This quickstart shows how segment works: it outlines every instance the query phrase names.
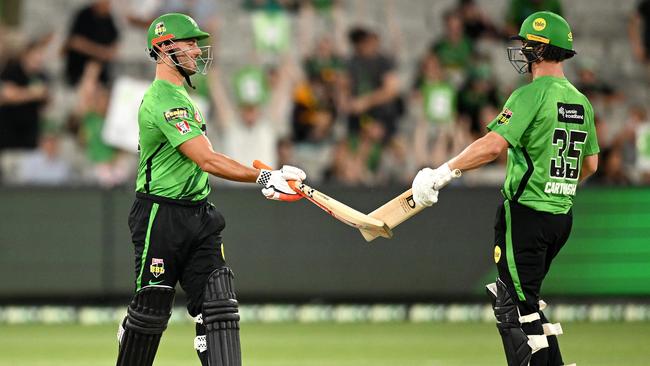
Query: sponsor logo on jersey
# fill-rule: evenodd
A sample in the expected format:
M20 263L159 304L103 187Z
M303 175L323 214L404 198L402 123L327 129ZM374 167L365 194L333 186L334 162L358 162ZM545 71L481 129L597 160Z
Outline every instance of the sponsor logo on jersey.
M561 195L568 195L575 196L577 187L577 184L570 183L556 182L547 182L545 186L544 192L548 194Z
M536 18L533 22L533 27L536 31L540 31L546 28L546 20L543 18Z
M497 245L495 245L494 252L494 259L495 263L498 263L501 257L501 250L499 246Z
M166 32L166 28L164 22L160 22L155 25L154 33L158 36L162 36L161 35Z
M163 274L165 273L164 263L163 259L156 258L152 258L151 264L150 267L150 271L155 278L157 278Z
M201 122L202 122L202 118L201 115L198 110L195 110L194 115L196 121Z
M180 108L174 108L170 109L165 112L164 113L164 117L167 122L169 122L175 119L188 119L190 114L189 113L189 112L187 108L178 107Z
M558 121L567 123L582 124L584 123L584 107L579 104L567 104L558 102L557 105Z
M175 124L175 125L177 129L181 135L184 135L190 132L191 132L191 128L188 122L186 121L182 121Z
M512 111L507 108L504 108L500 115L497 118L497 123L500 125L508 124L511 117L512 117L513 113Z

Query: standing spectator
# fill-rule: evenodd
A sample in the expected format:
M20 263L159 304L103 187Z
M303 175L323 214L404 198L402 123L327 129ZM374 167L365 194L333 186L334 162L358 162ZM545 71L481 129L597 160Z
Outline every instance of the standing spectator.
M111 0L98 0L83 8L75 15L65 47L66 59L65 77L69 85L74 86L79 82L83 74L86 63L90 61L95 61L100 63L102 67L100 75L100 80L103 85L108 85L110 81L110 68L117 55L117 41L119 37L119 33L111 13Z
M630 19L628 30L629 35L634 54L637 60L643 63L647 63L649 61L650 53L650 0L643 0L640 1L635 13L633 13Z
M352 134L357 134L360 130L361 119L369 117L382 125L384 132L384 141L389 140L395 133L397 129L397 121L401 114L401 104L399 99L400 83L395 69L394 60L380 53L379 35L358 26L349 32L349 39L354 49L354 54L349 61L347 69L349 81L347 87L349 96L346 100L346 110L350 113L349 129Z
M43 108L49 99L48 78L44 70L45 49L51 39L50 35L30 42L27 46L17 57L10 59L0 73L0 119L0 151L7 150L13 151L3 153L0 167L8 178L12 173L25 150L32 150L36 148L38 143Z
M460 14L456 11L449 11L444 14L445 29L443 37L435 41L432 45L430 51L436 55L445 69L450 72L453 83L457 85L461 83L464 78L465 69L469 66L472 60L473 50L473 46L470 38L465 35L463 20Z
M217 111L217 124L220 131L219 135L222 139L223 153L236 160L251 163L262 155L269 166L277 166L277 143L287 122L285 118L286 110L289 106L291 99L291 94L287 85L291 83L291 65L287 62L280 67L277 80L271 83L272 87L270 95L270 100L266 106L240 100L237 110L233 105L227 93L221 77L221 73L215 65L212 70L210 78L211 93L213 101Z

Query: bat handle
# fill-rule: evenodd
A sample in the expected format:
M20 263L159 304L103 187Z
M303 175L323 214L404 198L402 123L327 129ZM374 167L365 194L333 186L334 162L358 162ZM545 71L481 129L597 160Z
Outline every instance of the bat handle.
M451 178L447 181L439 185L434 185L434 189L439 190L441 189L451 182L452 179L461 177L463 175L462 174L461 170L457 169L454 169L451 173Z
M297 193L299 194L298 198L295 198L289 195L286 195L285 200L286 201L294 201L298 200L304 196L303 192L296 188L296 181L290 180L292 181L287 181L289 187ZM254 168L261 169L272 170L274 169L263 162L259 160L254 160L253 165ZM285 194L280 194L283 195Z

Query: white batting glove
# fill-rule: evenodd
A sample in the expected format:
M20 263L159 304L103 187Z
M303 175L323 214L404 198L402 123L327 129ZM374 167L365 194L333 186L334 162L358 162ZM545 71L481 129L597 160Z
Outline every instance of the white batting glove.
M438 191L433 188L435 177L434 170L429 168L424 168L418 172L413 181L412 186L413 199L417 205L427 207L431 206L438 201Z
M256 181L259 184L263 186L262 193L267 199L286 201L294 201L299 199L302 197L297 193L291 189L287 181L295 181L300 182L306 178L306 173L300 169L289 165L285 165L279 170L272 170L262 169Z
M434 189L439 190L445 186L455 177L453 172L447 163L445 163L433 171L434 180L433 181L433 185Z

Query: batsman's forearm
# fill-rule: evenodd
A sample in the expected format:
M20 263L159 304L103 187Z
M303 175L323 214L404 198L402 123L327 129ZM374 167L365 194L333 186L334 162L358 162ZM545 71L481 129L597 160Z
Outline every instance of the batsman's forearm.
M501 154L501 150L489 145L480 139L472 143L459 154L448 162L449 168L452 170L457 169L464 171L478 168L496 159Z
M224 179L240 182L248 182L252 183L256 181L257 177L259 176L260 170L243 165L227 156L216 152L210 158L200 164L200 168L204 171L208 173Z

